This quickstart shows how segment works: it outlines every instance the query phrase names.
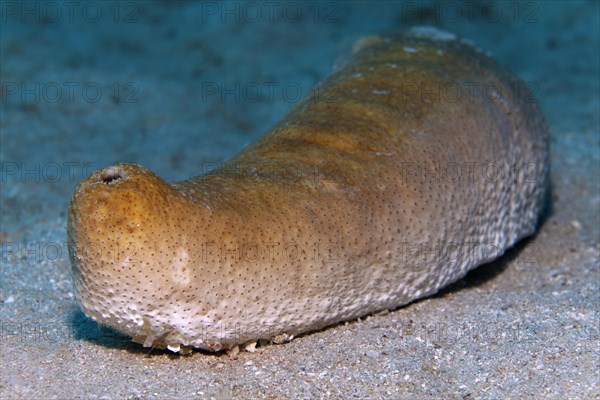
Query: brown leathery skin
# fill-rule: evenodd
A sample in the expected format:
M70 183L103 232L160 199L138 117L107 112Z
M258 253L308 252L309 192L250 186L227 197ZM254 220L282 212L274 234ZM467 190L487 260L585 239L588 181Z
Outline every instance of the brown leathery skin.
M483 263L497 257L523 237L534 233L546 190L548 166L547 131L540 111L523 84L473 46L427 29L393 37L379 37L366 41L342 68L327 79L316 94L304 100L266 136L231 160L224 168L187 181L170 184L139 165L120 164L97 171L79 185L71 201L68 223L69 245L81 307L87 315L126 334L145 345L173 349L194 347L215 351L258 340L285 341L296 335L386 309L392 309L433 293ZM462 95L438 97L413 88L463 87ZM440 173L445 166L462 172L461 178L451 178ZM490 166L506 172L490 178Z

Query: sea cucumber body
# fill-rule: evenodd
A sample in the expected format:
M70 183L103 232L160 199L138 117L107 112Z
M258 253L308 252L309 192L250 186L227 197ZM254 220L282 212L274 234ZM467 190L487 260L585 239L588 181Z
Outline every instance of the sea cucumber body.
M69 245L81 307L87 315L126 334L143 344L174 349L184 346L214 351L257 340L285 341L293 336L382 310L393 309L430 294L464 276L470 270L497 257L523 237L534 233L547 187L547 131L540 112L525 86L477 49L451 37L432 38L425 35L407 35L366 40L341 70L335 72L268 134L215 172L171 185L139 165L120 164L95 173L79 185L71 201L68 225Z

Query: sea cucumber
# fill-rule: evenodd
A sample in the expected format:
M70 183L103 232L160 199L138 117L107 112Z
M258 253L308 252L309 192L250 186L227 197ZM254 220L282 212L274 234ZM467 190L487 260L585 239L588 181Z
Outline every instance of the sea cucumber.
M222 168L186 181L169 184L145 168L134 164L119 164L97 171L80 183L71 200L68 219L68 242L80 306L87 316L132 337L136 343L175 351L237 349L240 344L251 350L259 340L281 343L304 333L387 309L394 309L435 292L465 275L469 270L498 257L519 240L535 232L544 203L548 177L548 134L540 109L525 85L478 49L448 33L429 28L415 28L401 35L369 37L357 43L348 61L296 107L262 139L247 148Z

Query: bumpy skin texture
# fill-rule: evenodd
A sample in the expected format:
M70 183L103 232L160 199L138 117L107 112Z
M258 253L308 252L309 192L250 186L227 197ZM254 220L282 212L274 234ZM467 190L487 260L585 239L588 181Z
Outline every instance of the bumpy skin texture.
M220 170L171 185L140 165L120 164L96 172L80 184L72 198L68 223L69 245L81 307L89 317L129 335L144 345L176 350L193 347L215 351L262 339L281 342L305 332L386 309L393 309L430 294L464 276L468 271L495 258L520 239L534 233L546 189L548 166L547 132L540 111L523 84L475 48L446 34L424 29L393 37L373 37L361 42L352 58L260 141L246 149Z

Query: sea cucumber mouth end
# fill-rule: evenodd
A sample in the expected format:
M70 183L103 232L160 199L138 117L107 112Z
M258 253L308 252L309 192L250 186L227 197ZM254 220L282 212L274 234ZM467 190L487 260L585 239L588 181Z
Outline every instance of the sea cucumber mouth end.
M140 165L125 163L114 164L97 171L88 178L88 184L97 184L112 185L123 182L123 181L136 175L145 174L149 173L150 171Z
M136 185L142 185L146 186L151 183L161 185L166 184L163 180L148 169L140 165L131 163L119 163L97 170L86 179L80 183L75 192L75 198L80 198L85 193L103 193L107 194L116 191L117 187L125 189L134 187Z
M121 166L117 165L118 166L113 166L103 169L100 174L99 178L103 183L108 185L113 184L117 181L125 176L125 171Z

